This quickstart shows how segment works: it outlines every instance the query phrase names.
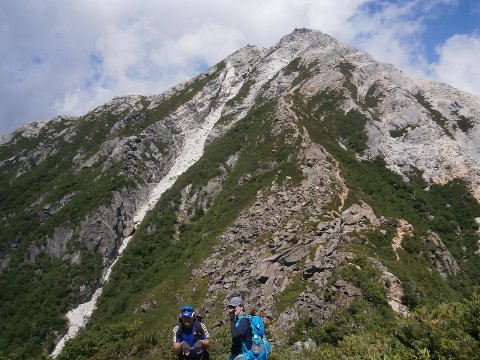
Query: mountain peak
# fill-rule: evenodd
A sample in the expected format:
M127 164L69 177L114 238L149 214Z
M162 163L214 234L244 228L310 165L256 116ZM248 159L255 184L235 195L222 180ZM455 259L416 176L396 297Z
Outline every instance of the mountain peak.
M340 44L337 40L329 35L319 30L304 28L295 28L292 32L284 36L280 39L279 44L287 43L292 42L302 42L310 44L310 46L320 46L328 44Z
M0 283L5 289L0 307L3 336L0 340L0 356L19 353L21 358L35 358L65 328L61 317L68 309L69 331L59 343L56 352L70 335L83 326L98 305L93 321L98 326L123 320L142 320L146 333L166 330L182 300L194 304L208 314L207 323L223 326L224 298L241 295L249 309L255 308L268 316L278 344L290 342L282 339L304 315L309 326L318 326L351 304L356 314L366 306L372 319L383 319L389 307L398 314L408 313L414 306L461 293L480 279L476 217L480 220L480 106L478 99L438 83L417 81L318 30L297 28L269 49L247 45L198 76L158 95L118 97L72 122L65 118L29 125L0 147L0 271ZM116 358L116 343L110 343L108 331L85 337L98 339L112 350L100 350L103 357ZM85 348L94 356L95 346L72 346L63 358L77 358L70 352ZM367 328L356 316L345 320L357 329ZM102 293L101 288L111 272L108 288ZM169 357L160 349L157 358Z

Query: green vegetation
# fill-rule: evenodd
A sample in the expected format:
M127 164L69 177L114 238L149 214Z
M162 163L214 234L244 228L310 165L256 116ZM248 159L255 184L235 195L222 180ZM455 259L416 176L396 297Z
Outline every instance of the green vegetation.
M248 96L252 86L255 84L255 80L252 78L248 78L243 84L236 95L226 103L226 106L233 106L239 103Z
M293 60L285 67L283 71L285 75L289 75L295 72L299 72L301 70L301 66L300 64L302 60L302 58L300 57L298 57Z
M381 91L377 91L379 90L379 82L377 81L371 85L367 91L364 102L365 103L364 107L367 108L374 108L379 104L380 100L380 99L384 97L384 95Z
M253 201L258 190L270 185L276 175L281 183L288 175L293 183L298 183L301 178L301 173L293 161L287 161L290 154L297 152L298 142L287 146L285 140L291 135L287 132L274 136L270 132L273 121L271 113L276 103L270 102L254 107L244 120L235 126L224 136L207 147L202 158L177 180L176 184L164 194L154 210L149 213L116 267L109 284L105 287L90 326L85 332L87 338L96 340L95 326L103 327L123 321L127 323L137 320L142 320L142 330L148 333L160 331L163 333L173 326L175 310L179 299L197 306L201 305L205 295L205 284L207 279L190 279L190 269L199 265L201 260L210 254L217 237L231 224L241 210ZM173 233L178 221L175 212L180 201L180 191L192 182L197 188L207 184L208 180L220 174L219 168L229 156L239 152L238 161L223 183L221 192L208 210L193 219L191 223L180 226L180 241L173 240ZM147 297L157 300L157 307L145 314L139 314L134 311ZM240 186L239 181L246 173L251 175L248 181L244 180ZM189 263L189 268L183 265Z
M317 64L317 60L307 65L301 63L303 58L297 57L288 64L284 69L284 74L287 75L294 73L298 73L297 74L291 85L293 87L301 83L305 80L311 78L313 75L313 70Z
M317 348L296 354L287 349L276 348L271 359L362 358L382 359L412 358L425 359L438 358L444 354L438 347L441 339L434 343L419 342L417 347L406 343L417 341L416 335L408 328L417 326L413 319L399 320L388 306L385 287L380 280L380 271L368 258L376 258L404 283L403 303L419 312L420 319L439 303L456 301L470 292L473 285L478 283L479 269L474 253L477 227L474 218L480 216L480 208L462 181L456 180L444 185L432 185L428 188L419 171L413 169L408 183L388 169L381 158L368 162L357 161L355 154L367 146L364 131L366 120L360 113L338 111L344 95L333 93L320 93L305 104L297 93L294 98L301 121L313 139L324 146L340 164L343 176L350 190L345 206L364 200L372 206L377 214L406 220L415 227L412 235L404 238L403 248L397 251L401 261L396 260L390 243L397 230L394 224L352 235L364 241L345 250L357 255L354 260L339 267L331 278L332 282L340 279L357 287L362 295L343 308L339 308L320 326L315 326L305 317L290 336L291 341L312 338L322 345ZM285 161L294 148L279 147L287 133L275 138L270 135L272 102L256 107L224 137L207 147L204 155L164 196L146 220L115 270L112 280L106 288L92 323L83 336L94 338L95 328L104 329L121 321L127 322L142 321L139 332L149 334L166 334L175 321L173 311L180 300L199 306L205 294L196 286L198 279L190 280L190 270L182 265L187 263L194 268L208 254L216 239L233 221L241 209L250 204L258 190L269 184L275 171L259 172L263 164L276 163L283 176L299 177L295 164ZM180 190L191 183L201 186L217 175L220 164L230 155L240 153L238 162L224 181L223 189L210 208L187 225L181 225L180 242L170 240L177 220L175 212L180 200ZM461 275L446 281L435 271L429 248L425 240L429 230L436 231L457 259L465 258ZM276 298L276 311L281 312L291 305L308 284L296 279ZM159 305L144 315L135 314L134 310L147 297L156 299ZM228 348L228 329L221 328L221 350L212 350L214 359L224 356ZM169 349L168 345L149 344L149 351L168 359ZM239 187L238 180L246 173L255 175ZM334 293L329 295L327 286L325 298L335 302ZM346 151L336 140L341 139ZM106 347L115 349L114 343Z
M344 207L364 201L371 205L377 215L393 219L378 228L369 228L348 235L357 241L341 250L354 255L335 269L324 289L301 279L301 270L275 299L274 315L291 307L302 292L313 287L334 311L320 326L307 316L300 320L289 337L289 347L275 346L270 359L422 359L473 358L479 349L480 294L472 300L459 302L480 282L480 258L474 254L478 247L478 226L474 219L480 216L480 205L470 194L464 181L455 180L443 185L427 185L418 169L412 169L407 183L402 177L388 169L384 160L359 161L357 155L367 149L366 116L357 110L342 111L342 102L351 95L364 110L376 107L381 95L375 82L369 89L363 103L357 97L357 89L352 81L354 65L344 61L336 67L345 77L346 92L322 91L305 102L298 91L292 97L301 126L306 128L312 140L323 146L338 162L349 191ZM60 359L172 359L170 331L175 322L179 302L202 306L210 277L191 279L191 272L210 254L219 237L233 222L241 211L252 204L258 192L269 187L275 177L280 184L288 178L297 185L303 178L293 154L298 152L300 139L293 143L289 130L272 136L274 101L259 99L246 117L205 149L203 157L178 179L148 214L115 268L86 330L67 345ZM80 149L86 158L95 154L112 135L105 131L125 115L100 114L88 114L75 123L75 134L69 141L57 140L64 152L52 155L23 175L15 178L20 165L11 163L5 166L0 182L0 254L15 247L11 262L19 265L0 272L0 319L0 358L26 359L33 355L43 358L52 348L54 332L66 329L63 315L68 308L80 302L79 286L94 287L102 266L101 256L88 250L73 238L67 246L82 253L82 265L70 264L69 260L49 259L43 251L33 263L25 257L31 244L41 248L59 224L74 228L84 216L102 204L108 204L114 191L124 188L135 188L140 179L122 174L123 164L118 163L102 174L103 161L73 174L74 156ZM150 111L146 111L113 136L128 136L139 133L155 122L162 120L201 91L224 67L221 63L214 74L198 78ZM195 216L187 221L177 218L182 189L193 183L192 191L202 189L211 179L224 174L220 169L232 154L238 154L238 160L223 180L221 191L206 210L194 203ZM434 250L426 240L431 231L436 232L459 263L461 274L446 280L435 270ZM387 300L388 287L378 266L378 261L402 282L404 289L402 301L414 313L410 318L400 319L392 311ZM50 133L64 130L67 125L60 121L50 128L44 128L37 139L17 138L11 146L0 146L0 161L33 149L41 142L49 143ZM213 359L223 359L229 348L229 329L224 326L214 331ZM311 76L315 63L305 66L298 57L285 68L285 75L296 73L295 86ZM391 244L398 228L394 219L404 219L413 225L413 232L403 239L402 247L394 253ZM333 289L339 280L359 290L344 307L337 307L338 293ZM71 201L50 217L43 219L39 216L44 206L72 194ZM419 93L415 97L448 135L447 122ZM289 348L293 341L313 338L319 347L295 353ZM227 294L220 292L214 309L209 309L209 322L222 318L222 302ZM250 78L230 104L243 100L254 84ZM158 305L145 313L136 311L147 298ZM465 132L473 126L468 119L459 116L458 126ZM155 144L162 153L168 149L161 138ZM408 129L390 131L392 137L402 136ZM257 242L269 241L272 233L258 236ZM317 221L304 226L304 231L314 231Z
M360 289L365 300L375 306L383 306L388 308L387 302L386 291L384 287L379 281L381 274L380 270L378 269L366 259L359 257L352 262L342 266L337 270L338 276L351 284L352 284Z
M378 316L385 308L373 307L363 300L356 300L346 308L338 309L321 327L312 327L310 323L298 322L297 329L303 332L301 339L313 338L320 345L312 349L299 352L294 352L288 349L272 354L272 359L284 360L297 359L385 359L476 359L480 350L479 322L480 308L480 294L477 290L472 299L439 305L431 309L421 308L414 312L410 317L403 319L387 315L387 322L384 315Z
M276 360L358 359L387 360L405 359L412 360L457 359L476 359L480 350L480 294L477 290L471 299L439 305L431 309L421 308L405 319L394 317L388 307L373 305L367 301L359 299L352 302L349 306L336 310L322 326L316 327L305 318L298 322L296 328L297 334L291 341L313 339L318 345L307 350L293 351L290 344L273 343L272 353L269 358ZM170 348L171 342L169 332L145 332L137 322L130 325L122 323L118 325L92 326L89 331L81 333L74 342L69 342L58 359L62 360L73 359L158 359L175 360ZM227 325L213 331L211 354L213 360L225 359L229 348L229 330Z
M122 131L114 135L124 137L134 134L139 134L152 124L162 120L176 110L182 105L193 99L193 97L199 93L208 83L217 77L225 68L225 64L222 62L217 65L216 69L212 74L198 77L189 82L183 90L174 92L172 95L163 100L154 108L148 111L143 111L139 114L145 115L142 121L134 122Z
M346 61L342 61L337 65L337 69L344 75L345 79L345 84L344 82L345 87L350 93L351 96L353 100L357 101L358 96L358 92L357 87L353 84L352 80L353 72L354 71L356 67L352 64Z
M324 136L319 142L323 145L325 140L338 148L338 140L349 149L355 152L361 152L367 148L367 136L365 133L364 128L367 121L366 117L357 110L350 110L346 113L338 109L341 103L346 98L341 94L325 91L319 93L311 98L306 106L298 108L299 113L305 118L316 119L317 123L314 130L317 134L320 130ZM295 102L299 106L302 102L297 92Z
M444 131L447 135L453 138L453 136L450 131L446 128L447 123L447 119L437 110L433 109L432 105L426 100L422 93L418 92L415 96L415 97L420 104L426 109L433 121L439 125Z
M409 132L408 128L402 128L400 129L390 130L389 133L392 138L396 138L401 137Z
M114 359L175 360L179 358L174 355L171 349L172 341L170 331L166 332L147 332L143 330L140 323L136 323L128 324L124 322L115 325L95 326L90 328L88 332L83 332L78 335L75 342L70 342L65 346L64 350L57 358L58 360L105 359ZM210 330L212 334L212 345L210 349L211 358L220 360L224 360L230 348L231 344L229 329L224 327L220 329ZM172 327L175 320L172 318Z
M131 324L121 323L120 324L102 327L95 326L88 332L81 333L76 342L69 342L65 347L63 352L57 359L62 360L95 359L114 359L125 358L128 356L134 356L141 358L148 355L152 348L158 346L167 340L165 336L162 338L160 334L153 333L149 334L142 332L140 324L136 323Z
M459 119L457 122L458 127L464 132L467 133L468 131L469 130L474 127L474 122L470 119L469 119L462 115L458 115L458 110L456 113Z
M115 137L126 137L139 134L151 124L163 119L192 98L223 70L224 64L220 63L212 74L198 77L189 83L185 88L160 102L156 108L131 115L131 120L114 134L109 132L113 125L125 118L127 109L115 115L109 107L99 108L74 121L60 119L50 122L39 130L38 136L29 139L18 135L10 142L0 147L0 161L16 157L3 166L0 178L0 223L2 230L0 237L0 255L8 253L11 264L16 264L0 272L0 285L4 290L0 296L0 333L0 347L10 356L21 359L38 354L44 349L51 350L54 332L64 332L66 324L63 316L67 310L85 299L80 298L79 288L86 285L87 291L95 287L103 266L100 254L89 250L79 243L77 234L67 245L70 252L78 251L81 257L81 265L70 264L70 259L49 258L45 253L46 240L52 237L55 229L60 225L66 228L75 229L82 219L100 206L109 204L115 191L135 188L143 181L139 176L126 174L124 163L114 163L107 171L103 170L104 158L87 168L81 168L74 156L79 154L84 161L97 153L105 142ZM25 156L39 148L48 152L42 161L35 163L40 157L36 156L35 161L19 160L19 154ZM44 215L43 208L70 196L70 201L53 214ZM154 143L163 154L167 147L161 138ZM40 253L33 262L28 260L28 251ZM139 98L144 110L149 104L146 98ZM62 130L67 130L68 137L56 137ZM135 173L141 173L142 162ZM165 235L160 232L157 236Z
M0 305L1 330L0 347L16 358L22 359L37 353L53 344L53 335L55 331L63 331L65 324L63 315L69 307L79 303L79 286L94 287L102 268L102 262L99 254L94 253L77 243L75 250L80 250L82 265L72 265L68 260L51 259L41 250L60 224L73 229L85 215L102 204L110 203L112 191L134 185L133 181L123 176L119 176L120 164L101 174L100 164L72 175L73 162L72 157L84 142L84 133L94 126L80 121L71 125L76 127L76 137L70 142L59 140L51 146L57 147L61 146L65 153L53 153L38 165L32 164L30 170L15 178L20 165L26 163L12 164L4 167L0 181L0 211L2 230L0 234L0 253L10 253L10 264L17 264L0 272L0 286L4 289L0 296ZM14 145L15 151L20 151L17 146L24 146L23 151L31 151L41 142L50 142L50 132L60 130L61 123L53 123L53 128L45 126L36 139L29 139ZM60 210L48 218L40 217L43 207L56 201L69 194L77 194ZM28 260L29 245L35 245L40 253L33 263ZM7 156L12 149L8 144L0 147L2 156ZM76 240L72 239L68 246L72 246Z
M19 359L28 358L39 353L53 342L53 335L55 331L64 330L65 326L62 316L68 309L69 305L79 303L77 292L81 285L94 286L97 280L97 274L102 270L102 263L99 255L88 256L88 252L83 251L82 266L70 266L61 260L51 259L42 254L35 264L22 264L19 269L1 274L0 280L3 291L0 296L2 322L0 326L1 331L0 348L12 358Z
M353 71L354 71L356 67L352 64L346 61L342 61L337 65L337 69L346 77L350 79L352 77Z
M302 281L300 272L292 281L285 289L276 296L275 301L275 313L278 315L286 310L294 304L300 294L305 290L307 286L307 282Z
M478 246L477 224L474 219L480 216L480 206L463 181L455 180L444 185L433 184L428 189L418 169L411 172L409 182L405 182L401 176L387 169L385 161L379 158L369 162L357 160L353 151L346 151L340 147L336 140L348 134L347 139L358 139L349 143L361 144L364 135L360 121L356 123L345 122L345 116L339 108L344 95L324 92L314 97L305 105L297 93L295 102L298 107L297 113L302 114L302 123L308 130L312 139L326 147L328 151L341 165L342 174L350 191L345 206L364 201L373 207L375 213L394 218L407 220L414 228L414 235L406 240L405 250L400 250L401 264L393 260L391 246L386 240L382 246L374 237L365 244L371 248L384 264L403 282L411 285L411 292L418 301L431 304L437 302L457 299L466 294L480 281L479 257L474 254ZM434 267L423 239L427 236L428 228L440 235L443 241L456 259L464 259L459 265L462 270L461 274L447 283L435 272L429 273L425 267ZM357 151L363 147L350 145L351 149ZM347 129L334 124L351 125Z
M270 185L275 175L280 171L279 181L283 181L289 175L294 183L299 181L301 174L294 163L286 160L299 144L285 145L285 139L290 134L284 133L274 137L270 131L273 120L270 115L276 103L271 102L256 107L248 114L246 119L232 128L225 136L208 146L202 158L177 180L176 184L162 196L154 211L149 213L116 267L111 280L105 289L93 318L94 323L104 324L121 319L130 322L134 309L147 297L153 297L159 302L158 309L170 309L178 304L179 297L198 305L203 299L203 293L190 291L189 283L190 269L198 265L202 259L209 255L217 237L231 224L241 210L253 201L258 190ZM180 227L180 241L173 240L172 236L177 219L175 212L180 202L180 191L192 182L197 188L206 185L209 180L219 174L219 168L230 155L238 152L239 156L237 163L223 182L222 191L214 201L210 209L189 224L185 224ZM169 320L170 312L163 313L155 309L143 315L145 328L161 330L171 326ZM251 178L239 185L238 181L245 174L252 174ZM189 262L191 268L182 265ZM272 168L269 164L275 164Z
M70 260L49 258L42 250L58 225L74 229L85 216L103 204L109 205L113 192L128 188L135 188L141 180L124 174L122 163L116 163L106 171L101 171L104 164L103 158L92 166L74 171L77 166L73 158L80 151L84 160L96 154L103 143L111 136L108 131L118 121L124 117L125 113L114 115L106 109L90 113L74 121L59 121L51 122L41 129L37 137L29 139L18 136L10 143L0 146L0 160L9 159L15 154L26 154L42 144L50 144L51 149L60 148L62 152L52 152L39 164L31 163L24 174L16 176L21 166L26 167L26 161L11 162L3 167L0 179L0 224L3 230L0 236L0 253L11 253L10 263L17 265L0 272L0 285L4 290L0 296L0 316L2 320L0 346L9 355L19 359L38 354L44 349L51 350L54 332L64 332L65 324L63 316L67 310L80 302L79 287L95 288L103 266L101 255L84 248L75 237L67 245L70 250L79 251L81 255L81 265L70 264ZM165 116L190 99L223 68L219 65L216 73L194 81L182 91L161 102L157 108L149 112L113 136L129 136ZM41 216L43 207L59 200L66 196L72 197L59 211L48 217ZM34 262L25 261L31 244L41 251ZM69 139L52 137L68 127ZM159 139L156 144L160 151L165 151L165 144Z

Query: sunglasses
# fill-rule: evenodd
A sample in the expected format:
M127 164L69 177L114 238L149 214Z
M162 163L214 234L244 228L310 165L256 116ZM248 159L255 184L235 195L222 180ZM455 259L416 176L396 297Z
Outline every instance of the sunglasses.
M235 306L227 306L228 309L231 310L235 309L237 307Z

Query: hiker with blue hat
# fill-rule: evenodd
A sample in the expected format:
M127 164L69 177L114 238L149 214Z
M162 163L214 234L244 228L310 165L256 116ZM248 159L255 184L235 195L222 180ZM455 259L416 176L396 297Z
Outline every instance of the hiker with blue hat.
M210 334L206 326L195 312L194 307L186 305L181 308L178 322L173 329L173 350L175 354L178 354L178 359L201 360L209 360L209 354L207 350L210 344Z

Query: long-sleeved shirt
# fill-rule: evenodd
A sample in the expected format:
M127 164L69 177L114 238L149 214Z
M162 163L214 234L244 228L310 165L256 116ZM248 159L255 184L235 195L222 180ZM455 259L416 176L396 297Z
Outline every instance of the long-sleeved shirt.
M248 318L242 318L236 317L231 320L231 327L232 341L231 354L235 356L242 353L242 343L244 343L247 349L247 350L251 349L252 343L252 333L250 325L250 322Z

